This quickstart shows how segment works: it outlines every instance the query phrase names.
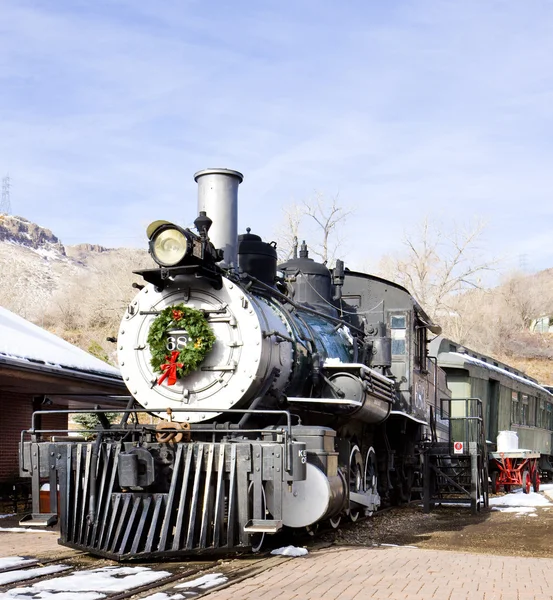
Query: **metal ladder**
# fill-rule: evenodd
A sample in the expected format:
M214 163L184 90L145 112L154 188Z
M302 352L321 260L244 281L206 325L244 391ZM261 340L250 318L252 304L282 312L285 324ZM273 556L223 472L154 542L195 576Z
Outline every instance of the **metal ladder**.
M433 441L422 448L423 466L423 509L427 514L435 504L469 504L474 515L482 508L488 506L488 460L481 400L477 398L446 399L441 400L441 419L449 421L450 438L448 442Z

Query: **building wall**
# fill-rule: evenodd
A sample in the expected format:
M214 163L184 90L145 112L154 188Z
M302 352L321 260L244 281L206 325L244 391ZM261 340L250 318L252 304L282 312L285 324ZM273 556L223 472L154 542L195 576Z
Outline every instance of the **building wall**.
M30 427L32 410L33 397L25 394L10 392L0 391L0 482L4 483L10 480L17 478L19 473L18 456L18 448L21 431Z
M53 414L51 415L42 415L41 428L47 430L47 429L58 430L67 430L68 426L68 414ZM62 407L50 406L49 409L64 409L67 407ZM45 436L50 437L53 435L65 435L64 433L58 434L52 433L54 434L45 434Z
M0 390L0 484L12 482L19 477L18 451L21 431L30 427L31 423L31 416L33 411L42 408L38 405L33 406L35 396L31 394L8 392ZM67 415L49 415L43 417L41 428L46 429L67 429Z

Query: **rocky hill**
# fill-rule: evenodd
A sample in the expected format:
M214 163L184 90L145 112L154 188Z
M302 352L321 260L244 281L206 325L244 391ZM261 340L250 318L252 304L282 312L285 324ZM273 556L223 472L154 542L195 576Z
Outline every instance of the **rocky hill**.
M0 288L0 305L53 332L89 351L93 351L103 358L111 358L111 349L104 338L117 332L117 324L126 304L137 291L131 287L136 276L132 276L132 271L151 264L148 253L137 249L113 249L91 244L66 246L49 230L21 217L0 214L0 274L3 284Z
M2 215L0 222L0 271L4 285L0 286L0 304L24 317L34 320L38 318L51 297L59 290L61 284L75 276L79 265L67 257L66 249L57 237L50 231L20 217Z
M50 230L41 227L21 217L8 215L2 215L0 222L0 241L29 249L44 257L59 258L66 255L65 249L59 240Z
M94 244L83 243L81 244L65 246L66 255L84 264L91 258L89 257L99 254L108 252L113 252L113 250L102 246Z

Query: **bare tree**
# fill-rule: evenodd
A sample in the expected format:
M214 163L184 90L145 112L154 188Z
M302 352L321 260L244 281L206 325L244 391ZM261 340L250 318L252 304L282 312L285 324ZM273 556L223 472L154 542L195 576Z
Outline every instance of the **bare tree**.
M280 260L286 260L292 257L295 245L298 240L305 239L310 252L329 265L333 265L339 251L343 246L343 239L339 234L339 230L353 210L340 205L339 195L328 197L320 192L315 192L313 197L300 203L294 202L283 208L283 220L277 231L277 245Z
M338 225L343 224L347 218L353 211L340 206L338 194L332 197L328 198L319 192L316 192L314 197L309 201L304 201L304 206L305 214L315 222L321 241L310 246L311 251L315 254L320 257L322 261L330 265L334 264L337 252L343 243L343 239L339 236Z
M519 330L528 330L533 319L548 315L553 312L553 294L551 290L551 282L542 275L529 276L519 272L511 272L504 280L499 288L503 302L503 313L508 314Z
M294 202L282 208L283 218L276 233L277 243L277 252L279 261L283 262L292 258L299 236L300 225L304 215L303 206Z
M386 257L381 261L380 268L381 273L409 289L433 318L441 314L447 314L454 310L452 299L462 291L481 287L481 279L484 273L494 269L497 262L484 259L479 252L478 243L485 226L479 221L468 226L454 225L448 229L433 223L426 217L413 233L405 233L403 241L407 251L399 256Z

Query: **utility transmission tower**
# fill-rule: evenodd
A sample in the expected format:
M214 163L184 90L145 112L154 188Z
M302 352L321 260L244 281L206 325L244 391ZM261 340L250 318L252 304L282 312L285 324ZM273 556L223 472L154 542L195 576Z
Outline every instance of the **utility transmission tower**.
M10 190L10 178L7 174L2 180L2 194L0 204L0 214L5 214L7 215L11 213Z
M526 273L529 271L528 262L528 254L519 254L519 268L522 272Z

